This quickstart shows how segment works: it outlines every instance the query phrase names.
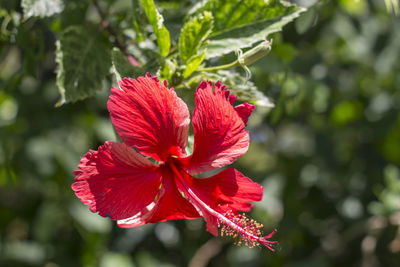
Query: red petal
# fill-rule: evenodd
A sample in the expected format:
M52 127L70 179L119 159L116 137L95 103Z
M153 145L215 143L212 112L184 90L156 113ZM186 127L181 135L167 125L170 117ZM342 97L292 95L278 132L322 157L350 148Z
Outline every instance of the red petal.
M211 177L203 179L195 178L193 176L191 187L196 194L206 203L210 205L211 208L218 210L226 211L230 210L235 211L249 211L252 206L250 202L261 201L263 194L263 187L257 183L254 182L235 169L226 169L221 172Z
M149 223L163 222L163 221L179 219L192 219L200 217L200 215L188 200L182 197L182 194L178 190L174 180L173 174L167 169L161 167L160 170L162 177L162 184L159 195L157 196L157 200L151 204L142 211L127 219L118 221L118 226L125 228L133 227Z
M247 124L248 119L251 114L253 111L255 107L254 105L250 104L249 104L245 102L245 103L242 104L237 106L234 108L235 110L238 114L245 124Z
M263 187L246 177L235 169L227 169L216 175L209 178L203 179L196 178L189 175L178 167L171 165L175 173L176 184L179 189L197 210L207 223L207 230L214 235L218 235L218 221L225 216L222 215L229 211L235 213L238 211L249 211L252 206L250 202L262 200L263 191Z
M82 158L78 167L80 170L75 171L76 177L72 188L77 196L85 204L89 206L92 212L98 212L102 216L107 216L114 220L124 219L132 216L140 212L153 201L159 189L160 182L160 176L156 171L156 167L147 159L142 156L133 149L123 144L108 141L96 151L90 151Z
M146 77L139 77L137 80L129 78L124 78L120 83L121 90L117 88L112 88L110 97L108 103L108 109L110 113L112 121L119 135L126 145L136 147L138 151L159 161L163 161L170 155L183 156L187 141L188 130L190 119L189 112L185 103L178 97L173 89L169 90L165 85L160 84L157 79L148 76Z
M200 216L196 210L188 200L184 198L180 192L179 192L174 180L175 178L171 172L164 170L163 173L163 181L160 198L155 208L154 213L150 221L151 222L158 222L175 219L192 219L200 217Z
M194 138L194 151L191 156L182 160L188 172L194 174L203 172L222 167L231 163L241 156L247 151L249 144L249 135L245 128L245 121L250 113L248 108L239 108L237 112L231 104L234 100L225 89L225 85L221 85L218 81L215 85L215 89L213 93L211 82L202 82L197 89L195 102L196 106L193 116Z
M155 205L155 202L152 202L146 207L141 211L130 217L125 219L119 220L117 222L118 226L122 228L130 228L142 225L149 223L148 222L149 217L152 215L152 211Z

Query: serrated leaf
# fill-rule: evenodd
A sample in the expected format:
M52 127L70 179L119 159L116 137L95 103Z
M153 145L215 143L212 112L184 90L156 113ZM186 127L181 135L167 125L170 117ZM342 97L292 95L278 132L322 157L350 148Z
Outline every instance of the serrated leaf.
M142 68L136 67L130 63L126 56L117 48L113 48L111 56L112 58L112 63L116 72L117 78L119 80L124 77L136 77L141 76L145 74L145 72Z
M160 50L160 54L164 57L168 55L170 47L170 35L163 23L164 20L162 16L157 10L153 0L141 0L142 5L150 24L152 27L157 39L157 43Z
M61 98L57 105L58 106L68 102L73 102L84 99L95 94L97 90L101 89L103 80L109 72L111 64L110 55L110 51L107 40L102 37L100 33L87 27L77 26L71 26L62 33L58 42L57 41L56 60L58 64L57 71L57 85L61 94Z
M63 10L64 6L62 0L22 0L21 4L26 18L33 17L47 17L59 13Z
M204 0L188 13L190 18L205 11L211 12L214 18L214 24L213 35L228 30L241 27L242 26L253 23L292 13L293 11L297 9L295 5L290 4L286 1L276 0L271 0L267 1L263 0L227 0L223 1L217 0Z
M226 1L210 0L201 2L192 12L191 17L205 11L211 12L214 18L214 29L209 39L208 50L206 55L206 59L235 51L239 49L252 46L255 43L266 39L268 35L281 30L283 26L295 19L299 14L306 10L283 1L275 0L266 1L262 0L230 0Z
M197 69L204 59L206 54L206 50L204 50L203 53L199 54L195 56L191 57L190 61L187 64L185 70L183 74L183 77L186 78L188 77Z
M270 108L274 107L274 105L269 98L264 95L261 91L259 91L253 82L247 80L238 73L227 71L221 70L215 73L203 73L191 79L190 83L195 85L202 81L206 80L210 80L214 82L220 81L227 86L227 89L231 91L232 94L238 97L238 100L251 103L256 105Z
M185 64L189 61L191 57L197 55L199 49L202 44L211 33L213 25L213 18L210 12L205 11L205 12L198 15L194 17L183 25L179 40L179 51L181 59L183 64Z

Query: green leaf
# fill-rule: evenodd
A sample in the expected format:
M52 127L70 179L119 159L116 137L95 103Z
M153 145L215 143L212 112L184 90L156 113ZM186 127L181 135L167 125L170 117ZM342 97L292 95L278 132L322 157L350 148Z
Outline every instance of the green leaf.
M64 6L62 0L22 0L21 4L26 18L33 17L48 17L61 12L63 10Z
M196 16L184 24L182 28L179 40L179 50L181 59L183 64L186 64L193 55L201 54L197 52L202 44L211 33L213 25L213 18L210 12L205 11L205 12Z
M342 101L336 105L333 109L331 113L331 118L332 120L335 124L340 126L345 125L360 118L362 116L364 109L362 102L354 100L355 101Z
M399 146L400 148L400 115L398 115L398 118L390 128L387 133L382 142L381 147L382 152L386 159L387 159L392 162L397 164L400 165L400 151Z
M143 68L136 67L130 63L126 56L117 48L113 48L111 56L112 56L112 64L115 70L117 76L117 80L121 80L121 78L126 77L136 77L141 76L145 74L145 72Z
M172 77L176 70L176 63L174 60L166 59L162 64L160 71L160 80L164 80L171 81Z
M188 77L197 69L204 59L206 54L206 50L202 53L195 56L191 57L190 61L187 64L185 70L183 74L183 77L186 78Z
M168 55L170 47L170 35L168 31L163 24L164 20L162 16L157 10L153 0L141 0L142 5L150 24L152 27L157 39L157 43L159 47L160 51L160 53L164 58Z
M221 70L216 73L203 73L193 78L189 81L189 85L197 86L201 82L199 81L210 80L215 83L215 82L220 81L227 86L227 89L234 95L238 97L238 100L251 103L256 105L270 108L274 107L274 105L269 98L264 95L261 91L259 91L253 82L247 80L238 73L227 71Z
M58 64L57 73L57 85L61 95L61 99L55 106L59 106L65 103L84 99L95 94L97 90L102 89L102 81L108 73L111 65L110 52L107 40L96 31L88 27L76 26L71 26L61 34L60 39L57 43L56 60Z
M289 43L280 43L280 44L275 46L273 50L274 52L274 54L278 55L280 59L284 62L289 62L296 56L297 52L296 48L291 44Z
M296 20L295 25L296 30L298 34L302 34L304 33L311 28L312 25L316 18L317 14L317 13L315 10L315 8L311 8L304 13Z
M296 18L300 13L306 10L283 1L275 0L266 1L262 0L232 0L226 1L208 0L200 3L192 12L190 16L194 16L205 11L211 12L214 18L214 26L213 31L210 37L210 41L207 47L206 59L232 52L245 47L250 47L255 43L266 39L269 34L280 31L282 27Z
M141 5L140 0L132 0L133 9L132 10L132 20L133 24L136 34L136 41L139 42L143 41L144 39L143 34L143 30L145 27L144 14L143 8Z
M125 254L112 252L107 252L102 255L100 267L111 267L115 266L122 267L132 267L136 266L132 263L132 260L129 254Z
M16 36L16 42L23 53L24 57L24 68L26 72L34 76L37 72L37 66L43 62L45 55L45 44L43 41L46 35L46 31L39 27L32 27L27 24L29 23L22 23L18 28L18 32Z
M73 219L81 226L85 229L91 232L102 233L108 233L111 229L112 226L110 221L102 217L90 212L87 212L87 209L77 201L75 201L70 204L69 209L70 214L71 214Z

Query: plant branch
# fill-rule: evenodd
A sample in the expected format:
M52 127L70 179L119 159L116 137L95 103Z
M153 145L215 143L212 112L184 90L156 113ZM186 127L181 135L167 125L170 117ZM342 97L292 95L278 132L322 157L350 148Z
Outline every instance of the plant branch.
M211 259L220 253L225 242L221 240L214 237L209 240L203 245L198 249L193 257L190 261L188 266L191 267L203 267L207 266Z
M114 45L120 49L124 54L127 54L127 50L125 45L122 44L119 40L118 35L115 29L112 27L107 19L105 12L102 10L99 4L98 0L93 0L93 3L102 21L102 26L108 31L111 36L113 36L113 41Z

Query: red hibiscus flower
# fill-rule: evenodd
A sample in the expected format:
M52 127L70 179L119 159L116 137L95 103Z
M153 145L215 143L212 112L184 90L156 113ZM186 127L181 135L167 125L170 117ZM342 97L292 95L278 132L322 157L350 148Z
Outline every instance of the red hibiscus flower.
M124 143L108 141L96 151L91 150L81 159L72 188L83 203L89 206L91 211L115 220L120 227L130 227L176 219L190 219L203 217L207 223L207 230L214 235L218 235L218 225L221 229L221 234L230 235L236 238L237 243L243 243L251 247L260 244L272 250L275 242L268 240L275 231L265 237L261 235L261 225L236 211L249 211L252 206L249 202L260 201L263 193L263 187L251 180L235 169L226 169L209 178L202 179L193 177L192 175L223 167L235 161L247 151L249 144L249 134L244 127L255 106L246 103L233 107L236 97L231 95L220 82L215 83L214 90L211 82L202 82L197 89L195 102L196 106L193 114L194 148L192 155L186 155L185 148L187 144L190 118L187 106L176 94L173 88L168 89L166 83L162 84L154 77L147 75L138 79L124 78L120 83L120 89L112 87L108 105L108 109L117 132Z

